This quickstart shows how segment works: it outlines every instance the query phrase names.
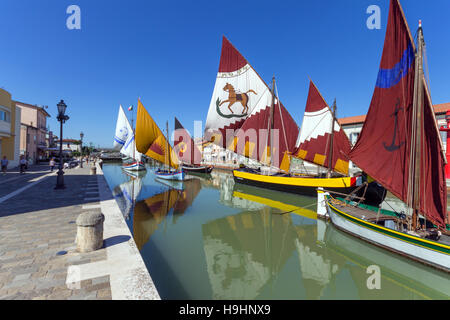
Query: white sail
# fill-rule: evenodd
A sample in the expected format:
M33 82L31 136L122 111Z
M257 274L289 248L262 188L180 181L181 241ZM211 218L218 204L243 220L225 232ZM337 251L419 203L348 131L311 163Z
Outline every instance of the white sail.
M133 130L129 122L121 105L120 105L114 140L114 149L119 150L119 148L121 153L128 157L136 160L141 162L142 154L136 150L135 137L133 133Z
M121 105L119 107L119 111L117 120L115 133L114 140L114 146L113 146L115 150L119 150L123 147L129 136L132 131L133 130L128 130L132 127L129 124L123 109Z

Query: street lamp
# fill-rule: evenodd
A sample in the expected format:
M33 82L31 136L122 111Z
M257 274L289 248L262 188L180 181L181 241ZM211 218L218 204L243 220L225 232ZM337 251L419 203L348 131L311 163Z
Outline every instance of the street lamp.
M64 100L61 100L57 105L58 110L58 114L57 119L60 123L60 147L59 156L60 154L59 169L57 175L57 183L55 188L53 189L65 189L63 174L64 174L63 169L62 144L63 146L63 123L69 119L69 118L65 113L67 106L64 102Z
M80 147L80 151L81 155L80 160L80 168L83 168L83 155L82 142L84 135L83 131L82 133L81 131L80 136L81 142Z

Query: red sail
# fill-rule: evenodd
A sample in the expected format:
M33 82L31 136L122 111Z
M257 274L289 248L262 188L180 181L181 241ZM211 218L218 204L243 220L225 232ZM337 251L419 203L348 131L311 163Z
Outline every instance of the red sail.
M301 131L297 141L297 150L294 155L309 162L317 164L324 167L329 168L330 150L333 115L332 112L315 85L311 80ZM348 138L337 121L335 121L334 126L333 143L331 169L346 175L348 175L349 161L349 155L351 148Z
M352 161L404 202L411 203L408 197L413 105L415 70L415 47L407 24L398 0L391 0L385 42L377 81L372 100L367 117L359 138L350 155ZM445 180L443 174L444 167L440 139L428 95L424 93L425 99L423 117L424 122L422 139L421 184L422 188L420 206L421 211L434 223L440 226L445 226L447 213Z
M283 105L283 104L277 101L274 105L273 116L273 137L269 134L271 107L269 106L249 116L235 136L234 151L249 158L268 164L269 160L271 156L268 150L272 144L272 154L271 165L279 168L285 171L289 171L289 161L290 155L295 151L295 145L299 130L295 121Z
M199 165L202 159L202 154L185 128L180 123L176 117L175 119L174 142L174 149L178 157L183 163Z

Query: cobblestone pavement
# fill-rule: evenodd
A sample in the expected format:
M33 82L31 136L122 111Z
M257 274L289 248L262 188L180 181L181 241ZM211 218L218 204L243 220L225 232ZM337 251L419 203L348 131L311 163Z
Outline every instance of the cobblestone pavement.
M32 167L26 175L10 172L0 178L0 299L111 299L109 276L105 276L82 281L75 286L66 285L68 266L100 261L106 259L106 248L89 253L78 253L75 249L76 226L75 221L79 214L86 211L100 210L100 203L98 199L97 179L95 175L89 175L89 166L67 170L64 176L65 190L53 190L56 183L56 174L49 171L48 166ZM11 193L28 185L32 185L20 193L8 198Z

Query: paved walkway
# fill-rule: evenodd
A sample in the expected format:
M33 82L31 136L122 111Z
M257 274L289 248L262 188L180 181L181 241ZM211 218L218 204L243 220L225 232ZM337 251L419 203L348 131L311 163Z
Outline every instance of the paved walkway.
M89 175L89 166L67 170L64 176L65 190L53 190L56 183L56 172L51 173L46 166L34 166L24 175L12 172L0 178L0 299L160 299L137 249L133 251L135 244L112 196L100 169L99 175ZM105 241L102 249L89 253L77 253L75 244L76 228L75 221L79 214L86 211L96 211L105 213L104 236ZM122 260L130 267L126 268L116 261ZM124 279L129 282L123 284Z

